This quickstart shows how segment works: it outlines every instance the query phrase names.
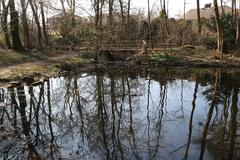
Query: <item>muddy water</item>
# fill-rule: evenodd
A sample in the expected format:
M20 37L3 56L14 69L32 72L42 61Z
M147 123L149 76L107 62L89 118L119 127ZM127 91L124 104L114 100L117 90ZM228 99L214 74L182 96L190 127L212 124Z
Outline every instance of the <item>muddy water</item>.
M38 86L25 86L9 89L0 89L0 159L101 159L174 159L178 160L187 159L240 159L240 126L239 100L240 72L234 71L204 70L191 70L185 71L160 69L152 72L140 71L125 71L113 73L87 73L71 76L52 78Z

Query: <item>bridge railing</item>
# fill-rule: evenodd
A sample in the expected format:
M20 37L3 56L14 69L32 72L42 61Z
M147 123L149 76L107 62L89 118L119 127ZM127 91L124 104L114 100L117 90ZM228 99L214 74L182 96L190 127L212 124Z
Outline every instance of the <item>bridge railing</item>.
M101 50L132 50L130 49L135 50L133 49L137 50L145 48L150 49L172 49L178 47L179 47L179 45L171 43L159 43L145 44L145 45L141 43L127 44L118 43L116 44L103 44L101 48L103 49Z
M104 50L118 50L116 49L120 50L124 50L135 49L135 50L140 47L140 44L103 44L101 48Z
M62 50L92 50L96 47L101 50L103 51L120 50L124 51L125 50L137 50L135 51L142 49L156 50L161 49L172 49L177 47L181 47L179 45L172 43L161 43L155 42L147 44L143 44L143 42L141 41L135 41L131 43L130 42L126 42L122 43L123 42L115 43L101 43L94 47L91 45L81 44L83 45L63 45L53 46L49 49Z

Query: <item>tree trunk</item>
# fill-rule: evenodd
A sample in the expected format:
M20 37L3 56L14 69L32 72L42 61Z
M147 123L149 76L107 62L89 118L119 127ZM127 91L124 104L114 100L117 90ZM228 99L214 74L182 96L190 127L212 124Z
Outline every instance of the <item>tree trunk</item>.
M121 12L121 18L122 26L124 26L125 22L124 9L123 2L124 1L120 0L119 1Z
M128 25L130 20L130 16L131 4L131 0L128 0L128 4L127 13L127 23Z
M163 0L163 10L165 16L166 14L166 0Z
M201 24L201 20L200 7L200 2L201 1L197 0L197 10L198 24L198 31L199 37L201 35L202 25Z
M46 25L45 18L44 9L43 2L40 2L41 11L42 21L42 26L44 39L45 45L48 46L48 37Z
M37 25L38 35L39 49L43 49L42 42L42 38L41 27L38 16L37 9L35 2L32 1L34 0L29 0L29 3L31 7L35 21L36 25Z
M100 0L94 0L94 4L93 4L95 15L95 28L97 32L99 29L100 15ZM95 51L96 52L95 55L95 61L98 62L99 56L99 49L100 51L99 43L99 39L98 32L97 35L94 37L97 39L94 39Z
M76 5L76 1L74 0L69 0L67 1L70 9L71 19L71 23L72 27L75 27L76 24L75 19L75 15Z
M186 0L184 0L184 12L183 10L184 14L184 20L186 20Z
M223 0L221 0L221 4L222 14L222 18L224 16L225 12L223 4Z
M30 33L27 17L27 11L26 2L25 0L21 0L22 16L21 14L23 29L25 39L26 47L26 48L31 49L32 47L32 45L30 37Z
M232 0L232 14L233 22L236 22L236 0Z
M236 37L235 44L236 48L238 48L239 50L240 46L240 15L238 12L236 15ZM240 0L239 1L239 6L240 4Z
M99 17L100 27L102 30L103 22L103 9L105 1L104 0L100 0L100 16Z
M94 3L95 17L95 27L98 28L99 24L100 11L100 7L99 2L101 0L95 0Z
M18 13L15 9L15 1L13 0L9 0L10 14L10 21L11 19L10 26L11 30L12 44L12 48L15 50L19 51L23 51L24 49L24 48L20 39L19 30L19 26Z
M5 2L2 0L3 13L2 13L3 15L1 23L1 28L2 26L5 41L6 47L9 49L13 48L12 47L10 39L10 37L8 29L8 16L7 18L8 14L8 5L6 6Z
M112 25L113 19L113 6L114 0L109 0L109 24Z
M152 40L151 29L151 14L150 5L150 1L148 0L148 30L149 38L149 42L147 42L151 45L152 44Z
M217 40L218 44L218 50L217 48L218 53L221 57L222 60L223 56L223 28L221 20L219 13L218 7L218 3L217 0L214 0L214 6L215 16L217 27L217 38L218 36Z
M235 44L236 48L240 48L240 18L238 14L237 20L236 24L237 23L236 33L236 37Z

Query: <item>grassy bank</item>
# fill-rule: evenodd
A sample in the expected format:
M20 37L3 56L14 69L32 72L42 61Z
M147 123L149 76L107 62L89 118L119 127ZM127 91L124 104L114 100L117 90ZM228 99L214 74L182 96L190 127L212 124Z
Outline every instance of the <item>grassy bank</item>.
M55 76L61 74L61 66L66 63L69 64L76 64L89 63L90 59L85 58L80 56L80 53L75 52L57 51L46 51L42 52L38 51L24 52L20 53L12 50L0 50L0 81L5 81L20 80L24 77L35 77L35 79L39 79L42 77L48 77Z
M37 80L43 77L48 77L60 75L66 72L79 71L87 71L93 69L95 66L93 56L89 53L70 52L64 51L46 51L42 52L38 51L34 51L22 53L18 53L11 50L0 50L0 81L4 82L5 81L7 82L15 80L21 81L23 77L33 77ZM221 60L218 55L214 54L214 51L207 50L201 47L188 46L184 46L184 47L166 50L154 51L145 55L135 55L131 58L123 62L109 61L106 58L97 64L98 67L104 69L124 68L143 67L150 67L154 68L161 67L186 67L197 67L206 68L217 67L221 68L236 67L240 67L240 57L238 53L234 51L230 54L225 54L224 58L225 59Z
M0 65L1 67L5 67L11 65L23 63L28 62L30 62L43 59L44 58L44 54L38 51L24 52L21 53L13 51L14 50L0 50Z
M218 54L216 54L214 50L208 50L200 46L194 47L196 46L182 46L184 47L173 49L174 50L169 50L154 52L150 53L147 62L153 62L161 64L162 62L163 64L167 63L178 66L178 65L190 67L240 67L240 53L237 51L233 51L224 54L224 58L222 60ZM143 61L145 60L144 58Z

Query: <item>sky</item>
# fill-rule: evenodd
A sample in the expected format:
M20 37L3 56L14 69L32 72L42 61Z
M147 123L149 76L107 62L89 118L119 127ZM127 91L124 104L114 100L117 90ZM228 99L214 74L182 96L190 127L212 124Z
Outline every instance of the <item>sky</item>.
M178 17L178 15L183 15L184 7L184 0L168 0L169 2L169 16L172 17ZM132 6L134 7L144 9L146 13L147 11L147 0L132 0ZM196 8L196 0L186 0L186 12L190 10L191 9ZM151 6L151 8L155 8L156 11L158 7L159 9L160 4L160 0L150 0ZM200 3L201 7L204 7L204 4L211 3L212 3L213 0L200 0Z
M184 0L165 0L169 2L169 16L174 18L178 18L183 16L184 8ZM92 7L91 6L91 1L89 0L79 0L75 1L78 2L81 9L80 13L77 13L84 16L94 15L93 14L93 12L91 12ZM146 15L147 13L147 4L148 0L131 0L131 8L133 8L133 11L137 11L140 9L142 12L143 10ZM159 14L160 6L160 0L150 0L150 6L153 11L153 16ZM186 0L186 12L187 12L191 9L197 8L196 7L196 0ZM214 0L200 0L200 4L201 8L203 8L205 4L214 2L212 1ZM55 2L60 1L58 0L51 0ZM59 3L54 3L55 5L59 5ZM227 1L229 0L224 0ZM217 0L219 1L221 0Z

